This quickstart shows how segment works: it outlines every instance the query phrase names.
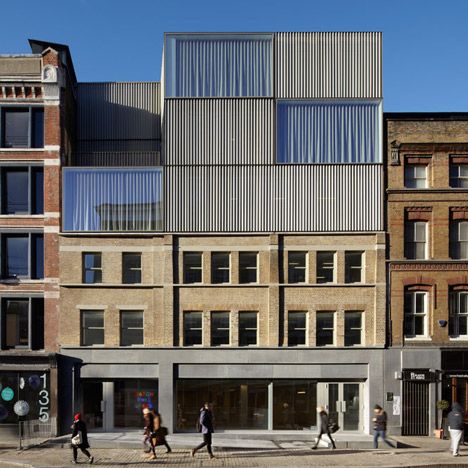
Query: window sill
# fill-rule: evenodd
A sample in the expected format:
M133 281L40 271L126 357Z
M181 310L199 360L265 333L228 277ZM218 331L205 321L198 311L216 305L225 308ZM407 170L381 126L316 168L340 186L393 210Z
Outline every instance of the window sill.
M6 148L0 147L0 152L44 152L45 150L45 148Z
M41 219L45 217L44 214L0 214L0 218L3 219L10 219L14 218L27 219L32 218L37 219Z
M464 336L450 337L449 336L449 340L452 341L468 341L468 335L462 335Z
M426 341L427 342L431 342L432 340L432 338L427 336L417 336L415 337L404 337L404 341L407 342L422 342Z

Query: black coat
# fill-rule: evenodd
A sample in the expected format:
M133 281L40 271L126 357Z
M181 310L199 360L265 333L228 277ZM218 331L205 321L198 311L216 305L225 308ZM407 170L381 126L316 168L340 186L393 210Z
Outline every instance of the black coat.
M79 448L84 449L91 447L90 446L88 440L86 424L83 421L79 420L78 421L74 421L72 428L72 438L78 435L78 432L81 431L81 437L82 443L76 446Z
M322 433L328 433L329 431L329 417L326 411L321 411L319 414L320 419L319 424L319 431Z
M386 431L387 429L387 415L385 411L383 411L375 417L374 428L378 431Z

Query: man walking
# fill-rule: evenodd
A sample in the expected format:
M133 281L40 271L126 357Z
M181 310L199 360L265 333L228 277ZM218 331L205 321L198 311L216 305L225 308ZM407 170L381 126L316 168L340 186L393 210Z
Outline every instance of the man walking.
M315 444L311 449L316 450L319 442L323 434L327 434L327 435L330 440L332 444L332 449L336 449L335 442L331 436L329 424L329 417L323 406L317 406L317 410L319 417L318 425L319 427L319 433Z
M389 446L393 448L397 448L386 438L387 422L387 415L381 406L375 404L374 411L374 416L373 420L374 424L374 449L378 449L378 440L380 436L384 442Z
M200 410L199 423L199 430L203 435L203 442L195 448L191 450L191 456L194 457L196 452L205 446L206 446L210 459L215 458L212 452L212 433L214 432L213 425L212 404L206 401L204 405Z
M459 456L459 447L463 437L464 425L464 414L463 409L459 403L454 402L452 405L452 409L448 416L448 421L449 429L451 440L451 448L453 456Z

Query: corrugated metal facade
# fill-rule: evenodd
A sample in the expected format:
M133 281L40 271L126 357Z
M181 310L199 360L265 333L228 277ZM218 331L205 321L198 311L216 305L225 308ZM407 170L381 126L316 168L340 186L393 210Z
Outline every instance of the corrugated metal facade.
M269 164L274 163L274 99L167 99L165 105L165 159L164 163L169 165L204 164Z
M203 166L165 167L166 230L170 232L219 232L286 231L291 232L374 231L383 230L383 174L381 164L369 165L306 165L236 166Z
M365 32L359 33L343 32L323 33L275 33L276 45L276 97L282 98L382 98L381 41L381 33Z

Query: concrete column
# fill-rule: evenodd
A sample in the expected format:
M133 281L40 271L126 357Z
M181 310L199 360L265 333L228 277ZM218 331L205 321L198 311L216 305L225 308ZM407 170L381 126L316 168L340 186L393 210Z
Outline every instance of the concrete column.
M114 382L103 382L103 398L104 404L103 427L104 431L109 431L113 430L114 426Z
M170 432L174 432L175 428L175 419L176 407L175 394L176 392L174 378L174 365L171 363L159 362L159 371L158 390L159 394L158 399L158 404L159 412L162 414L164 425L168 428Z
M269 382L268 387L268 409L267 414L268 426L268 430L273 430L273 382Z

